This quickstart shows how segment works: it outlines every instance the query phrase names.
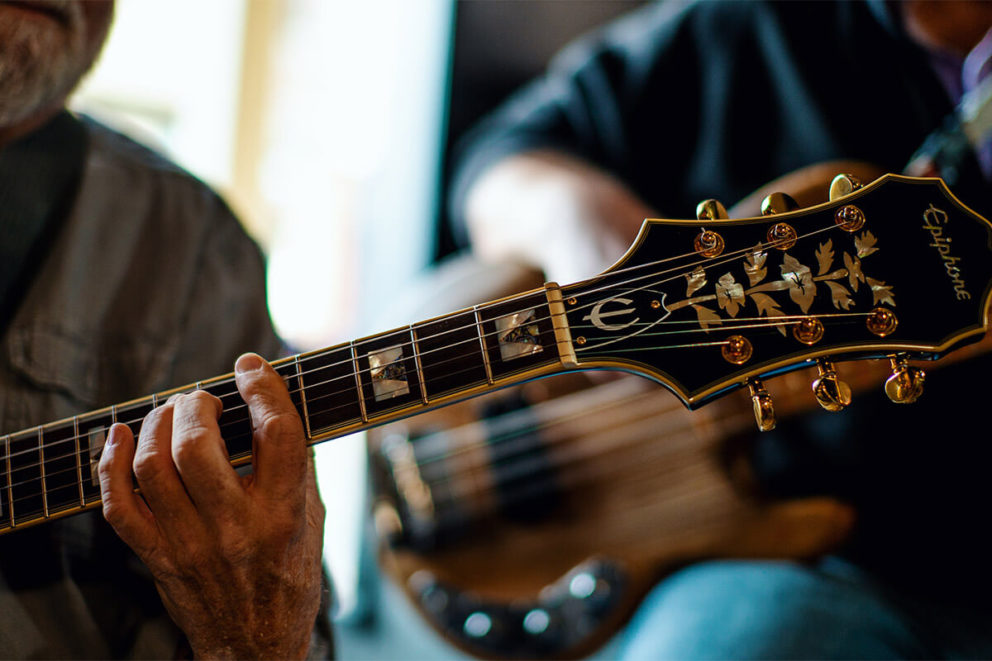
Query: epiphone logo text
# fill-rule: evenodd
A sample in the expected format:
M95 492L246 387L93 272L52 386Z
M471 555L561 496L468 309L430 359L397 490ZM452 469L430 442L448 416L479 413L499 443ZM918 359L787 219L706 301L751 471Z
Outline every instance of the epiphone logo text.
M952 240L950 236L945 236L945 230L949 219L947 213L931 204L923 214L923 228L929 231L933 240L929 245L934 248L940 255L947 274L951 281L958 300L966 300L971 299L971 295L968 291L960 269L957 265L961 258L951 255L951 246Z
M630 307L619 309L603 310L604 306L610 303L616 303L628 306L634 302L630 299L618 296L612 298L601 300L592 309L590 314L583 317L583 320L592 322L594 326L604 331L617 331L622 330L638 322L640 317L636 317L623 323L613 324L604 321L604 318L615 317L623 315L628 315L635 312L635 309Z

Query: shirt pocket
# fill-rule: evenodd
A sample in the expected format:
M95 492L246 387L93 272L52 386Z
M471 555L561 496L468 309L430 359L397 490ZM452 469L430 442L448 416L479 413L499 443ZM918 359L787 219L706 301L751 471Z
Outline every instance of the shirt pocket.
M70 332L56 326L36 325L31 327L11 329L7 339L7 357L11 368L31 389L64 397L75 411L52 411L53 414L71 415L80 411L109 405L149 394L164 388L173 358L175 341L155 342L133 335L118 338L97 332Z

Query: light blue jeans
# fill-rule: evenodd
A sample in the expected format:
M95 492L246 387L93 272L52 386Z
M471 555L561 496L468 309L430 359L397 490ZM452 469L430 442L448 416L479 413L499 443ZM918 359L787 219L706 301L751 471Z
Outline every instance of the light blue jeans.
M784 562L728 561L701 563L672 575L651 591L625 632L621 649L624 659L879 659L949 658L962 659L992 658L992 607L982 610L931 603L895 596L851 564L831 557L813 566Z

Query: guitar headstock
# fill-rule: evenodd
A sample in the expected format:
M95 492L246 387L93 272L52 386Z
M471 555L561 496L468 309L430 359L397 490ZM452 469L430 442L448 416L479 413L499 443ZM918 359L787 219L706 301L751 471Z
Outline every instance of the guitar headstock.
M984 334L992 279L992 225L956 199L940 179L888 175L819 206L739 220L719 219L711 206L704 221L647 220L630 250L612 268L596 278L562 288L566 315L579 367L612 367L637 372L666 384L692 408L730 388L751 384L757 410L762 391L758 379L819 361L824 382L821 403L829 409L832 360L891 357L904 382L892 385L890 397L913 400L923 375L906 367L905 358L932 359Z

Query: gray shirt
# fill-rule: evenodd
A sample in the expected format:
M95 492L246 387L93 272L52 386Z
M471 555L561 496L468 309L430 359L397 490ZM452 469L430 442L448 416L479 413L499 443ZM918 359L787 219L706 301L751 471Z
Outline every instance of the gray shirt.
M76 190L48 191L64 199L39 199L42 208L66 201L55 236L42 237L45 254L27 265L30 276L0 342L0 435L231 371L235 357L250 350L272 359L282 351L266 310L262 256L222 200L202 183L153 152L92 121L75 119L85 128L86 147ZM0 657L164 658L184 654L184 637L167 616L146 569L109 528L97 510L0 536ZM37 177L50 176L44 168L38 168ZM0 178L0 190L11 182Z

